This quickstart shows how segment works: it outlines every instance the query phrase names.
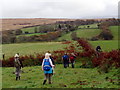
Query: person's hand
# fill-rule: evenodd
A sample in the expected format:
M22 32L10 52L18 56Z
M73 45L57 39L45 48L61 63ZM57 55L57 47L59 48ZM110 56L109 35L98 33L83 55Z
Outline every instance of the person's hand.
M55 68L55 65L51 66L54 68Z

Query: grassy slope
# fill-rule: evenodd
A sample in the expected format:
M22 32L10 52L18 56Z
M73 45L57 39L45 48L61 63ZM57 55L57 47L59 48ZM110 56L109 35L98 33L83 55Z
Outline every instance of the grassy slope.
M34 33L32 34L27 34L19 35L16 37L23 36L28 36L39 35L43 35L47 33Z
M97 45L100 45L102 47L103 51L110 51L116 49L118 49L119 48L120 50L120 47L118 47L118 27L120 27L120 26L111 26L110 29L114 37L113 40L109 40L97 41L91 41L89 42L93 45L94 49Z
M7 57L14 56L14 54L19 52L21 54L19 55L24 55L38 53L43 52L56 50L64 48L66 45L67 44L62 44L59 42L42 42L40 43L25 43L11 44L3 44L2 47L3 47L2 50L4 54L5 52L6 56Z
M79 29L74 32L76 32L78 37L85 38L92 38L94 36L98 35L101 31L98 29ZM71 34L73 32L71 32L67 34L66 34L59 38L57 39L59 40L63 40L63 39L67 40L71 40Z
M120 26L111 26L110 29L114 37L113 39L116 40L118 40L118 28L120 28Z
M98 25L97 23L93 24L87 25L82 25L78 27L81 28L87 28L87 26L91 26L88 28L98 28L97 24Z
M31 27L29 28L25 28L21 29L23 32L24 34L26 31L30 33L34 33L34 31L36 27Z
M20 81L16 81L15 79L15 75L11 73L14 71L14 68L3 68L3 84L2 82L3 88L93 88L118 88L119 86L115 84L111 83L109 82L111 81L104 79L107 77L116 79L118 78L113 77L114 71L109 72L111 73L104 74L100 74L98 73L96 68L92 69L88 68L87 69L83 68L77 68L81 65L77 63L76 68L72 69L71 67L66 69L65 70L61 64L58 65L56 65L56 69L55 70L56 74L54 75L52 81L54 82L51 85L47 84L43 86L42 84L44 77L43 71L41 70L41 66L28 67L24 67L23 69L24 73L22 73L22 76ZM84 81L85 85L80 85L79 81Z
M77 28L82 28L75 31L76 32L78 37L85 38L90 38L97 35L101 32L98 28L97 30L98 27L96 23L94 24L86 25L82 25ZM71 32L67 34L65 34L61 37L57 39L59 40L64 40L62 39L67 40L71 40L71 34L73 32ZM87 26L90 26L88 30ZM95 29L92 28L97 28Z
M118 49L118 41L116 40L112 40L108 41L89 41L94 48L96 48L96 46L100 45L103 51L109 51L113 50Z

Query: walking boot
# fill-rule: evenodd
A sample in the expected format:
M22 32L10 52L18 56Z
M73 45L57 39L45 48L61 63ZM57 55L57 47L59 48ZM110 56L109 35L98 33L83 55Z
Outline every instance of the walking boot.
M16 77L16 82L18 79L18 77Z
M52 82L49 82L49 84L52 84Z
M45 84L47 80L44 80L43 82L43 86Z
M19 75L19 79L20 81L20 77Z

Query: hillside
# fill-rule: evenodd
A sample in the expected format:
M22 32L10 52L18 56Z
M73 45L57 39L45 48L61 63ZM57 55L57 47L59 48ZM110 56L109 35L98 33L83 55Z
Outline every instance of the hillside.
M44 24L48 24L55 23L57 21L73 21L77 19L61 19L63 18L59 19L61 18L56 19L44 18L23 18L19 19L21 18L17 19L18 18L14 19L0 19L0 21L3 21L1 22L0 23L2 26L1 28L0 26L0 30L13 30L20 29L26 27L35 26ZM103 21L108 20L106 19L93 19L91 20ZM81 20L85 20L83 21L88 20L89 20L91 19L78 19Z
M14 56L14 54L19 52L21 55L25 55L34 54L34 52L38 53L43 52L56 50L61 49L62 49L67 45L62 44L59 42L42 42L38 43L34 42L35 43L24 43L8 44L3 44L2 47L3 53L5 53L7 58L13 56ZM118 49L118 30L117 28L119 27L115 26L111 26L110 29L112 31L114 38L114 40L104 40L100 41L102 40L98 41L89 41L92 45L94 48L98 45L100 45L102 47L103 51L110 51L116 49ZM100 30L98 29L78 29L80 30L76 30L78 37L90 38L100 33ZM67 40L71 40L70 33L71 35L71 32L67 34L65 34L57 40L63 40L63 39Z
M99 34L101 31L99 28L98 30L97 23L93 24L87 25L80 25L77 30L73 31L76 32L77 36L77 37L89 39ZM69 32L69 33L63 35L62 37L58 38L59 41L64 40L72 40L71 37L71 33L73 32ZM90 26L88 29L87 26Z
M64 21L75 20L73 19L54 19L40 18L33 18L29 19L2 19L2 29L0 27L0 30L12 30L20 29L24 27L34 26L38 25L47 24L55 23L57 21Z
M83 25L79 26L80 29L73 31L76 32L77 36L77 37L90 39L91 38L95 36L100 35L98 34L102 31L99 29L98 30L96 24L93 24L89 25L90 27L91 28L87 28L88 25ZM118 40L118 29L120 26L111 26L109 27L111 32L112 33L114 38L112 39L114 40ZM72 40L71 37L71 33L73 32L69 32L69 33L63 35L62 37L58 38L59 41L64 40Z

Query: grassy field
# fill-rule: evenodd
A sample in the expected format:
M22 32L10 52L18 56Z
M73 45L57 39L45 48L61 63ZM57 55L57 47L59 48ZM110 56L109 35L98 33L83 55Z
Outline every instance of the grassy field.
M96 48L96 46L100 45L103 51L109 51L114 50L119 48L120 50L120 47L118 45L118 40L111 40L107 41L106 40L102 41L89 41L94 48Z
M77 33L77 37L84 38L92 38L94 36L98 35L101 31L98 29L79 29L75 31ZM65 34L61 37L57 39L59 40L71 40L71 34L73 32L69 32L71 33L66 34Z
M67 46L69 45L65 44L61 44L61 42L43 42L39 43L25 43L11 44L3 44L2 47L2 52L5 53L5 57L7 58L11 56L14 56L15 53L20 53L20 55L27 55L31 54L34 55L35 53L39 53L43 52L43 53L47 51L51 51L55 50L62 49ZM110 51L116 49L118 49L118 41L116 40L113 40L109 41L89 41L93 47L94 48L96 48L97 45L100 45L104 52L105 51Z
M77 37L84 38L91 38L98 35L101 31L100 29L96 29L98 28L97 23L93 24L87 25L82 25L77 28L81 28L75 31L77 33ZM61 37L57 39L59 40L71 40L71 34L73 32L69 32L71 33L66 34L65 34ZM90 26L88 30L87 26ZM97 28L95 29L92 28Z
M117 69L113 69L110 73L103 74L99 74L97 71L97 68L91 69L93 68L79 68L80 64L81 63L77 63L74 69L70 67L65 69L64 70L63 65L59 64L59 66L57 63L55 70L55 74L52 79L52 82L54 83L50 84L46 83L46 85L42 85L42 83L44 79L44 75L42 69L41 71L41 66L25 67L22 70L25 72L23 73L22 74L20 82L15 80L15 75L13 74L14 68L3 68L2 71L3 69L2 78L3 76L2 87L5 88L120 88L116 83L117 83L116 81L118 78L114 76L113 76L116 70ZM114 84L109 80L110 78L114 79ZM107 80L104 78L109 77L109 79Z
M88 28L87 26L91 26L89 28L98 28L97 24L98 25L97 23L93 23L95 24L85 25L81 25L77 28Z
M29 34L17 35L17 37L22 36L28 36L39 35L45 35L47 33L31 33L33 34Z
M41 42L39 43L24 43L10 44L3 44L2 47L2 52L5 53L6 58L7 57L14 56L15 53L20 53L20 55L27 55L31 54L34 55L34 53L39 53L49 51L58 50L63 48L66 47L66 44L61 44L61 42Z
M118 34L119 36L118 31L119 29L117 28L120 28L120 26L111 26L110 29L114 37L113 39L116 40L118 40Z
M36 32L34 31L36 27L31 27L29 28L25 28L21 29L23 33L27 32L32 33Z

